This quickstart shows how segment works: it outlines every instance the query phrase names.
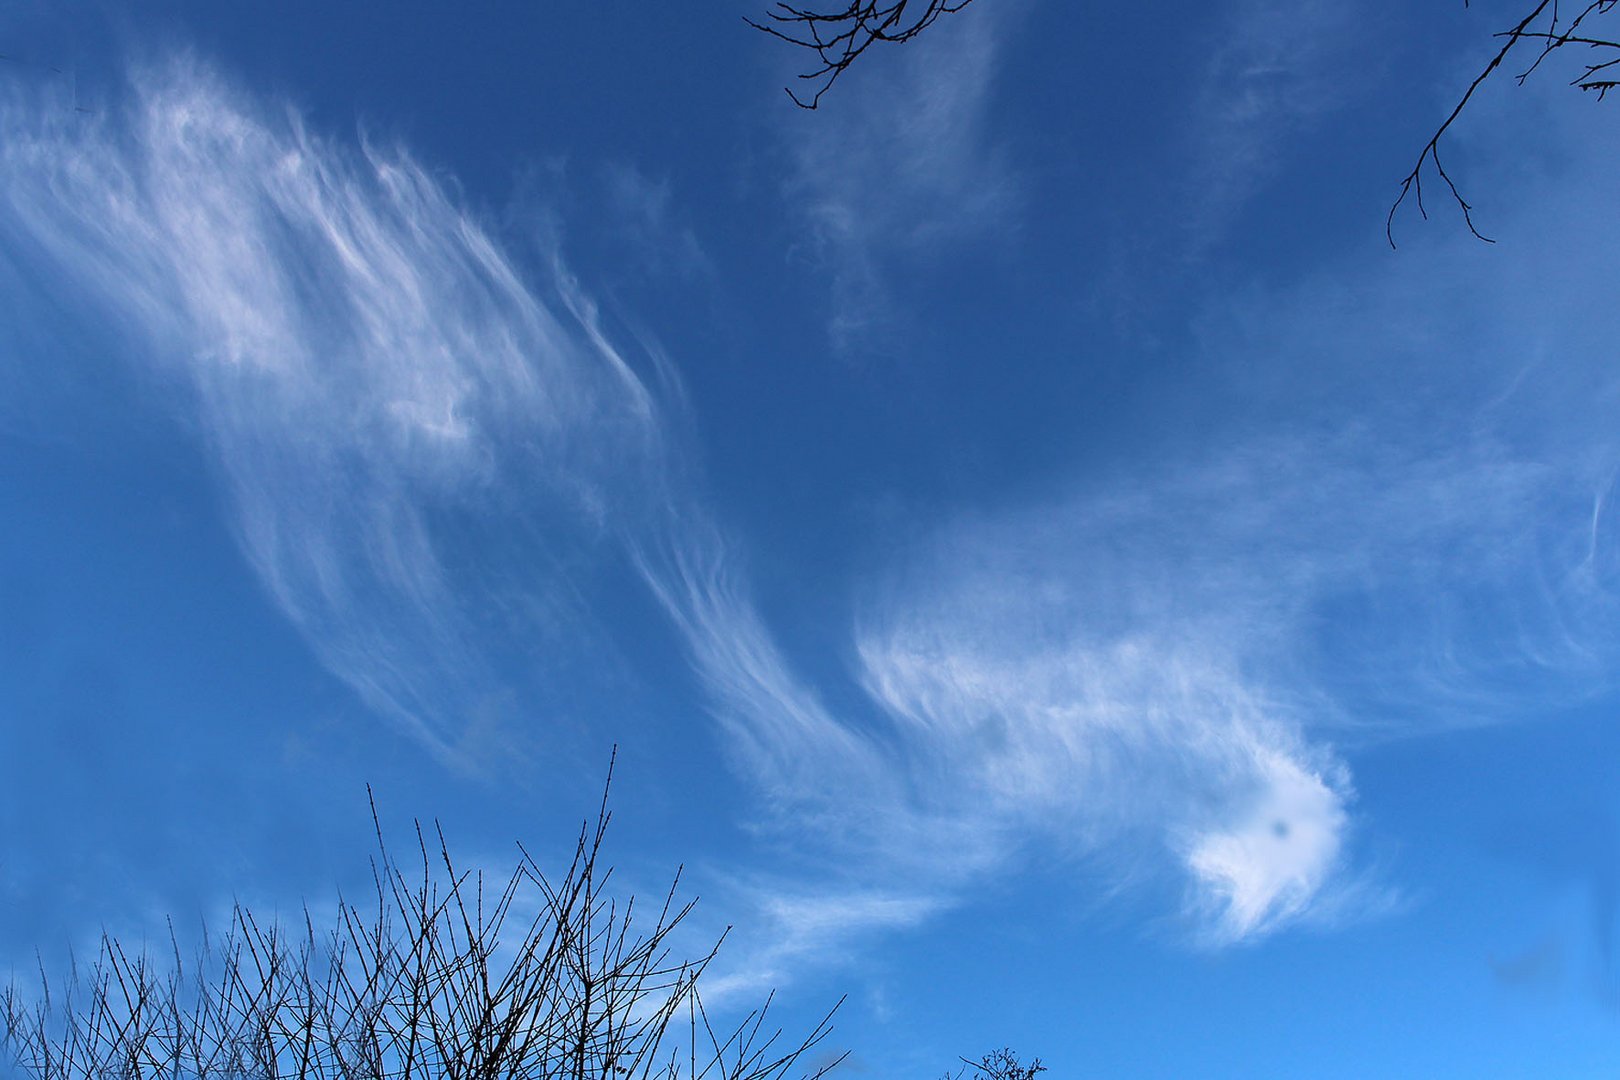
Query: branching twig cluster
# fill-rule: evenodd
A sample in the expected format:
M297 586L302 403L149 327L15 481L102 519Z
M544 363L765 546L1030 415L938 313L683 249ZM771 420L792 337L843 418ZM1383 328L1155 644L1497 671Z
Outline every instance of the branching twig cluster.
M1403 179L1399 193L1386 219L1386 237L1393 248L1393 217L1410 193L1422 216L1427 219L1423 190L1423 172L1430 165L1460 208L1469 231L1480 240L1494 242L1479 231L1471 215L1472 209L1443 165L1439 150L1441 139L1469 103L1476 91L1522 42L1535 42L1539 46L1531 63L1515 77L1520 86L1555 50L1575 46L1598 52L1597 59L1582 65L1582 70L1569 81L1572 86L1595 93L1599 99L1620 85L1620 38L1595 37L1591 29L1597 19L1614 11L1620 0L1587 0L1578 12L1569 17L1559 0L1541 0L1512 28L1496 35L1502 42L1497 52L1470 84L1446 120L1435 131L1422 150L1413 170Z
M817 67L797 77L815 87L808 99L786 87L789 96L801 108L814 109L837 78L875 42L904 43L930 27L941 15L959 12L973 0L895 0L886 4L877 0L851 0L846 9L826 11L803 9L782 1L766 14L766 21L745 20L755 28L815 54Z
M1027 1065L1023 1064L1016 1053L1010 1048L1003 1048L986 1053L977 1061L961 1057L964 1067L954 1074L947 1074L941 1080L1035 1080L1038 1074L1048 1071L1039 1058L1035 1058Z
M581 829L571 865L559 879L549 878L527 851L502 886L454 865L440 831L416 828L417 854L406 867L392 860L379 827L374 896L362 906L339 900L335 929L319 935L307 910L302 928L291 932L238 906L223 940L205 943L188 965L171 929L172 961L161 963L104 935L96 961L57 983L41 967L37 992L26 993L15 983L0 994L0 1041L26 1074L38 1080L298 1078L302 1080L619 1080L781 1080L829 1033L830 1013L807 1038L785 1050L765 1023L769 1000L735 1027L715 1028L697 990L700 978L720 944L692 960L672 960L668 939L693 908L676 900L677 879L645 925L634 924L635 901L619 904L604 891L612 871L599 863L608 816L605 798L596 822ZM831 1070L834 1061L806 1074L813 1079Z

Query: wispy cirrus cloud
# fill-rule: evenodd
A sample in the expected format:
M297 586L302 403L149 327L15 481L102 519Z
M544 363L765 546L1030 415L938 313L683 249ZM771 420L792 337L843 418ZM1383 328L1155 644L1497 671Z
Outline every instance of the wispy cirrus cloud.
M139 74L130 112L88 121L14 97L0 112L0 227L12 251L137 331L136 366L173 391L213 452L244 552L278 605L329 669L449 763L470 768L503 745L476 716L512 675L497 641L533 660L592 618L573 573L598 541L624 551L675 627L738 765L772 804L771 825L796 851L786 874L739 889L780 934L755 954L766 969L847 945L851 933L913 924L971 888L1028 838L1118 864L1117 879L1178 874L1193 935L1214 944L1250 940L1335 910L1352 916L1382 902L1354 873L1354 789L1341 742L1504 714L1511 699L1544 672L1590 688L1613 666L1613 451L1601 395L1558 391L1538 400L1534 344L1470 330L1499 308L1548 308L1519 282L1482 278L1461 302L1444 260L1335 304L1336 286L1226 304L1205 330L1214 365L1285 385L1301 355L1329 382L1351 369L1382 388L1415 356L1439 365L1422 395L1377 391L1350 410L1290 406L1204 444L1176 442L1152 465L1100 469L1026 504L935 523L933 541L895 554L896 572L850 586L862 596L851 643L852 681L837 698L782 649L753 599L738 548L678 477L679 445L667 432L678 389L650 389L600 328L590 296L555 262L533 282L442 182L402 153L339 144L238 95L195 63ZM926 94L896 102L938 121L937 139L890 147L864 128L866 177L903 176L894 195L824 176L824 223L862 215L842 237L857 265L869 244L930 245L939 230L976 229L1002 210L993 198L954 223L910 207L998 186L955 121L981 107L994 49L982 39L959 39L979 73L929 111ZM1595 277L1577 277L1555 353L1589 327ZM1411 315L1436 306L1452 321Z
M1191 210L1186 220L1193 252L1201 255L1254 191L1270 179L1287 155L1285 142L1355 97L1380 61L1369 54L1364 28L1369 18L1354 4L1320 2L1283 3L1272 0L1243 0L1221 17L1223 24L1195 86L1186 136L1196 165L1181 181L1186 189L1182 200Z
M1339 866L1350 784L1329 750L1309 743L1292 704L1245 669L1264 655L1252 631L1287 606L1279 593L1244 595L1221 560L1175 550L1175 523L1130 504L1070 511L1093 525L1081 536L1017 526L1022 545L987 541L989 549L1019 551L1031 580L938 564L936 581L863 628L856 642L870 715L836 716L775 645L728 543L692 499L669 488L662 407L598 328L591 301L560 268L538 289L442 185L403 154L343 147L242 98L200 66L184 63L139 75L129 116L67 127L69 116L13 102L5 117L6 231L143 331L141 362L181 391L215 454L244 551L272 597L325 663L377 709L457 766L476 767L490 729L471 720L502 686L487 621L532 648L589 619L564 564L592 539L628 539L635 563L686 644L737 761L817 857L847 867L817 898L790 880L767 910L801 952L838 918L801 918L808 909L876 911L872 925L911 921L1000 861L1005 837L1068 822L1095 848L1145 828L1184 866L1220 940L1251 937L1300 914ZM825 178L811 214L858 263L871 245L928 245L937 234L976 229L1001 209L971 122L989 82L993 49L982 36L953 38L948 65L910 70L886 122L859 120L851 174ZM1250 490L1280 482L1236 467L1166 495L1190 516L1206 504L1267 505ZM1077 543L1107 551L1134 531L1158 547L1154 559L1097 561L1079 575L1062 556ZM1279 579L1309 586L1316 568L1285 562ZM1167 592L1141 587L1178 564L1186 569ZM1068 599L1045 607L1019 606L1056 588ZM1235 524L1236 544L1277 522ZM1028 622L1062 629L1031 640Z
M1002 522L959 525L908 570L864 619L858 649L864 680L874 698L909 727L938 772L952 776L982 817L1035 829L1077 854L1133 847L1160 852L1124 869L1132 875L1170 858L1181 862L1199 889L1194 904L1211 915L1218 935L1231 941L1259 933L1296 915L1338 867L1350 788L1346 772L1329 751L1302 739L1298 711L1307 704L1250 676L1244 636L1275 608L1275 598L1245 597L1235 611L1209 594L1231 593L1209 573L1216 568L1164 550L1164 527L1190 506L1158 516L1167 503L1162 486L1144 485L1140 495L1083 499L1060 509L1044 503ZM1202 484L1189 479L1187 492L1202 492Z
M845 79L816 113L793 116L784 133L792 166L783 194L804 240L801 250L826 274L830 289L828 331L834 347L844 350L868 346L890 334L905 317L892 311L892 279L909 260L930 257L949 245L983 238L1006 224L1018 205L1019 185L991 129L989 112L999 61L998 11L976 8L942 22L902 54L887 56Z
M905 931L929 920L948 905L935 889L927 886L911 890L814 881L787 882L779 879L733 880L722 883L733 902L753 915L749 923L734 932L705 992L706 997L722 1002L734 994L750 999L803 975L806 970L850 963L874 937Z
M544 655L593 623L575 572L595 545L627 553L690 650L738 766L769 796L856 814L886 782L874 747L825 709L780 654L752 602L730 546L682 484L668 412L681 410L676 375L654 354L657 379L646 385L600 328L593 301L558 262L536 283L441 181L406 154L311 134L297 115L253 100L192 59L135 72L128 109L90 119L21 93L0 105L0 230L16 260L99 323L124 327L118 357L172 398L175 415L199 432L223 486L239 544L270 596L326 667L451 768L479 770L514 750L511 733L485 715L526 672L543 680L567 666ZM773 967L811 951L838 919L805 915L826 897L745 889L736 894L774 926L797 928L766 950ZM851 887L875 926L907 921L926 904L890 905L879 892ZM657 191L634 179L623 194L661 228L668 211Z
M661 431L649 390L595 328L590 303L562 270L536 289L446 186L403 152L343 145L308 132L297 116L250 101L193 60L137 72L128 110L90 119L17 94L3 105L1 226L15 252L29 252L81 302L115 313L144 376L164 381L182 414L194 413L229 494L241 547L275 602L334 674L447 760L470 766L500 747L473 745L492 728L472 722L500 692L485 646L491 626L529 644L558 641L557 627L587 622L563 565L610 522L622 493L643 483Z
M637 548L634 556L643 578L677 628L711 700L711 709L727 733L730 752L767 794L797 815L814 805L824 812L853 811L883 800L890 788L879 749L827 709L816 692L793 671L755 607L735 557L718 531L698 514L685 510L685 520L655 535L658 543Z

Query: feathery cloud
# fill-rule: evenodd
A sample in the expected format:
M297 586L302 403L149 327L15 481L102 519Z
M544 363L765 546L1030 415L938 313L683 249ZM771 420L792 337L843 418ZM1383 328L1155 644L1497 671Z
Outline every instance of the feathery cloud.
M479 727L452 717L476 715L499 686L479 641L492 620L528 639L556 638L552 626L585 621L560 564L617 512L613 505L652 459L660 431L650 393L596 329L590 303L560 269L542 290L533 286L446 186L402 152L343 145L308 132L298 117L249 102L196 62L183 60L135 75L133 102L124 114L88 119L16 96L4 104L0 226L10 243L37 254L71 292L116 314L149 375L168 381L182 414L194 411L233 505L240 544L271 596L333 673L447 760L470 766L495 748L469 744ZM476 564L447 556L447 548L475 541L483 546Z
M977 9L943 23L901 55L884 58L894 66L874 68L842 83L815 114L795 117L785 136L791 140L792 173L783 193L806 236L806 253L826 270L831 284L829 335L836 349L852 349L892 331L890 283L896 262L937 251L941 246L984 237L1003 223L1017 204L1017 184L988 127L988 108L997 70L998 39L994 11Z

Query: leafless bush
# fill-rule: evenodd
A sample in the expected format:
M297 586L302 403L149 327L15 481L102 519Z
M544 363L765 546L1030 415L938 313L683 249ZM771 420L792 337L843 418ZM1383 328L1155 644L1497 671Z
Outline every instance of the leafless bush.
M169 957L160 961L104 935L94 962L53 980L40 965L37 988L11 984L0 996L0 1040L25 1074L37 1080L298 1078L302 1080L621 1080L782 1080L830 1033L830 1012L805 1039L783 1050L780 1031L766 1027L769 999L734 1027L715 1028L699 994L699 981L721 944L692 959L673 960L669 939L693 908L677 899L678 875L649 918L606 893L612 871L600 861L609 815L606 791L596 819L581 828L569 869L554 881L526 850L503 885L488 884L482 872L456 869L441 830L416 827L416 852L406 866L394 861L378 825L373 895L363 906L339 899L335 927L319 933L307 909L301 927L291 931L237 906L222 940L205 941L188 964L171 926ZM797 1075L816 1079L830 1071L842 1057Z

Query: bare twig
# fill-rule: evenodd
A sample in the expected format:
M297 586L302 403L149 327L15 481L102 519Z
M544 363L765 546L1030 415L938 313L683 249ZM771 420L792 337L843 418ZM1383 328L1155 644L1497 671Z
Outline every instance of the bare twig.
M1591 0L1575 15L1565 21L1558 0L1541 0L1512 28L1494 35L1503 41L1496 53L1469 85L1453 109L1426 142L1411 172L1404 179L1386 220L1386 238L1392 248L1396 246L1393 236L1393 218L1410 193L1423 219L1428 217L1423 200L1422 180L1425 167L1432 167L1463 214L1465 224L1472 235L1486 243L1495 242L1480 232L1472 217L1472 209L1441 162L1439 147L1442 138L1466 108L1481 85L1501 66L1511 52L1524 41L1536 41L1542 46L1534 58L1515 78L1521 86L1555 50L1573 45L1620 52L1620 40L1593 36L1580 30L1592 20L1612 12L1620 0ZM1600 101L1610 89L1620 86L1620 81L1598 77L1600 73L1620 64L1620 56L1588 65L1571 81L1571 85L1597 94Z
M817 11L782 2L766 13L764 22L744 18L751 27L815 54L815 67L797 77L815 87L809 98L802 97L790 87L784 89L798 107L814 110L833 83L875 42L906 43L931 26L940 16L961 11L973 0L896 0L886 3L875 0L852 0L843 10Z

